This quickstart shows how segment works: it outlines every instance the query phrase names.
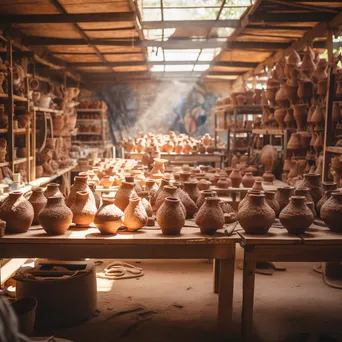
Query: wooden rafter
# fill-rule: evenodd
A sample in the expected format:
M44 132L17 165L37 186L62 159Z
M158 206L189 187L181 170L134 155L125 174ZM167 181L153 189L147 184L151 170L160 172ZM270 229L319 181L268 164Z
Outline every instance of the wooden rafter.
M320 6L315 6L303 4L302 3L292 2L281 0L268 0L271 2L287 6L291 8L297 8L309 10L311 11L322 12L338 13L338 11L334 9L329 8Z
M221 27L225 27L235 28L239 26L240 20L236 19L228 19L226 20L190 20L168 21L143 21L142 23L144 29L151 29L174 28L181 28L198 27L202 28Z

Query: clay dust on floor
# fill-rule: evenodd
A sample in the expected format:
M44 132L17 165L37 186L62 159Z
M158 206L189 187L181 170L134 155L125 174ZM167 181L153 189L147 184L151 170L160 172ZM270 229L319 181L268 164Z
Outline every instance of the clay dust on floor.
M98 310L92 319L74 327L48 332L76 342L114 341L131 342L169 342L240 341L241 308L242 304L242 271L236 268L235 276L233 326L230 336L226 339L219 335L216 328L217 302L217 295L213 293L212 266L205 260L130 260L126 262L143 268L145 274L142 278L112 281L98 279ZM311 263L281 263L287 267L287 272L275 272L273 276L256 275L255 307L254 311L255 341L329 341L318 337L328 335L342 342L342 291L328 287L321 281L321 276L313 271ZM112 260L106 260L102 266L98 267L99 271ZM302 333L305 338L298 336Z

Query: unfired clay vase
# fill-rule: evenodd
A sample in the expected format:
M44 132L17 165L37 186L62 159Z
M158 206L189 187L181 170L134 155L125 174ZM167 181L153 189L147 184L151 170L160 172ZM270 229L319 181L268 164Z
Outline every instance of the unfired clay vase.
M43 188L39 187L32 189L32 193L30 197L29 198L29 202L30 202L32 206L34 211L34 215L33 224L39 224L38 217L39 213L45 208L47 202L47 198L44 196L44 192Z
M88 178L87 175L80 175L75 177L75 181L73 185L71 186L70 191L70 192L66 201L66 205L70 208L74 203L76 199L76 196L77 192L81 191L85 191L89 193L89 200L93 202L95 206L96 205L95 198L87 183Z
M109 198L104 198L103 203L96 213L95 215L94 222L95 225L99 230L102 234L116 234L118 229L119 229L123 222L123 215L124 215L123 211L114 204L114 200Z
M123 222L128 231L135 231L145 226L147 222L148 218L148 216L144 207L141 202L141 198L130 198L129 203L124 212L124 218Z
M229 177L231 180L231 186L235 188L239 188L242 180L242 176L240 170L238 169L232 169L234 170L230 173Z
M141 201L142 204L145 209L146 212L148 217L152 217L153 216L153 212L152 207L149 201L149 195L148 191L141 191L138 196L140 197Z
M308 173L310 174L305 174L303 175L304 179L303 180L300 184L301 187L307 187L310 189L310 193L313 200L315 204L316 205L323 195L323 188L321 180L321 175L319 174L312 174Z
M23 196L22 192L18 191L14 191L9 194L2 203L0 209L0 219L6 222L6 233L14 234L19 233L23 233L27 231L31 225L33 221L34 215L34 211L32 206L30 202Z
M316 206L318 216L320 216L320 212L321 208L326 201L331 197L331 193L336 190L337 190L337 184L333 182L323 182L323 186L325 191L323 196L319 201Z
M197 186L200 191L205 190L209 190L211 185L211 182L205 179L201 179L198 183Z
M160 184L156 192L155 193L151 193L151 204L153 208L154 206L156 201L161 191L163 190L164 186L168 185L170 184L170 180L165 178L162 178L160 182ZM170 197L172 197L171 195Z
M275 198L278 202L280 207L280 211L281 211L288 205L290 197L294 195L294 187L286 186L285 187L277 188L276 195L275 193Z
M242 179L242 183L244 187L249 188L253 187L255 180L253 175L252 172L245 172L245 173Z
M305 201L305 196L292 196L289 203L281 212L279 216L280 222L287 230L291 234L303 234L309 227L313 222L314 216L311 210L306 206Z
M340 233L342 232L342 193L335 191L337 192L332 192L330 197L322 206L320 212L320 216L331 231L335 232Z
M184 182L183 185L184 186L183 189L190 197L195 203L196 203L200 195L200 191L197 186L198 186L198 183L193 181L188 181L190 182Z
M168 185L165 185L161 190L158 195L158 197L157 197L153 207L154 212L157 212L160 207L164 202L165 198L170 197L175 197L180 198L176 196L177 187ZM184 210L184 211L186 215L186 211L184 206L182 202L182 207Z
M198 208L196 204L190 197L190 196L179 187L178 186L174 197L180 198L180 199L186 210L186 218L191 218L195 215L198 210Z
M256 190L250 189L252 190L248 190L244 198L239 202L238 207L238 212L246 202L248 198L248 195L252 193L253 194L258 194L262 193L258 190Z
M115 197L114 203L117 207L123 211L125 210L129 203L129 200L130 198L135 185L135 183L131 182L123 182L119 189L118 190Z
M157 221L164 235L180 235L181 230L185 223L185 215L179 198L167 197L162 205L161 205L156 214Z
M249 234L266 234L274 221L276 216L274 210L266 203L264 194L256 194L250 193L247 198L245 204L239 209L238 213L237 218L242 228Z
M85 191L81 191L76 193L76 199L72 206L70 208L73 214L73 218L72 222L76 224L76 226L83 227L89 227L89 226L94 220L95 215L97 210L96 205L91 201L89 197L89 193Z
M195 222L200 228L201 234L214 234L218 229L222 229L224 225L225 221L224 215L220 205L220 199L217 197L207 197L204 203L199 210L195 218Z
M57 183L51 183L49 184L48 184L45 191L44 190L44 195L46 198L54 196L62 196L62 194L59 189L59 186L61 186Z
M154 165L151 171L151 176L152 178L157 177L153 175L163 175L165 171L165 164L169 161L165 159L155 158L154 161Z
M203 190L200 195L196 203L196 204L199 210L201 206L202 206L205 201L205 198L208 197L217 197L217 193L215 191L207 190Z
M275 198L275 192L271 191L265 191L265 198L266 202L274 211L276 215L276 217L278 217L280 212L280 208L279 204Z
M252 190L263 191L264 191L263 184L262 186L262 181L256 180L252 188Z
M93 193L95 200L96 207L97 209L101 206L102 202L102 199L98 192L96 192L96 183L94 182L88 182L88 185L91 190Z
M52 196L47 199L47 203L44 209L40 213L38 218L41 225L48 235L63 235L68 229L72 222L73 215L71 210L65 205L64 198L60 196Z
M229 178L225 177L226 178L219 178L219 179L216 184L217 188L226 189L228 189L229 188L231 184L231 180Z
M101 179L99 183L99 185L100 185L104 188L110 188L112 185L114 180L112 176L108 175L104 175Z

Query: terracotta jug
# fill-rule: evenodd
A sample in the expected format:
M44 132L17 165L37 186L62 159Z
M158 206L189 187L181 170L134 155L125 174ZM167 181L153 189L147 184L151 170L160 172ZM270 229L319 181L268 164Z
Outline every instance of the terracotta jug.
M163 175L165 172L165 164L169 161L165 159L155 158L154 159L154 165L150 173L152 178L154 178L159 175Z
M275 178L274 174L273 173L269 171L265 171L262 176L263 180L263 181L268 183L273 184L273 182Z
M264 194L254 194L250 193L247 198L246 203L239 209L238 213L237 218L241 226L247 234L266 234L273 223L276 216L274 211L266 202Z
M5 232L12 234L23 233L27 231L31 225L33 221L34 215L34 210L30 202L23 196L22 192L18 191L15 191L10 193L3 201L0 208L0 219L6 222L6 228Z
M317 105L315 110L311 118L311 123L316 124L314 125L320 126L324 125L325 120L324 113L324 109L321 105Z
M73 214L73 218L72 222L76 224L76 226L83 227L88 227L94 220L95 215L97 210L95 203L91 201L89 197L89 193L85 191L80 191L76 193L76 200L70 208Z
M70 192L66 201L66 205L70 208L74 203L76 199L76 196L77 192L81 191L85 191L89 193L89 200L92 201L95 206L96 206L95 198L87 183L88 178L87 175L80 175L75 177L75 181L73 185L71 186L70 191Z
M242 176L240 170L238 169L233 169L233 170L229 176L229 177L231 180L231 186L234 188L239 188L242 180Z
M253 175L252 172L245 172L245 173L242 179L242 185L247 188L249 188L253 187L255 180Z
M316 206L316 208L318 216L320 216L320 212L321 208L326 201L331 197L331 194L332 192L337 190L337 184L333 182L323 182L324 192L323 196L318 202Z
M297 131L302 131L305 129L307 116L307 105L305 104L294 104L293 106L292 104L294 118L295 118L297 129Z
M322 206L320 212L320 216L323 220L329 229L334 232L341 233L342 231L342 224L341 226L342 218L342 192L333 191L330 196L330 197Z
M304 55L303 58L300 68L301 71L304 72L307 76L311 76L316 69L316 65L314 62L314 58L313 58L311 53L307 50Z
M287 109L283 108L277 108L274 113L274 117L280 129L285 129L285 124L284 120L287 112Z
M95 225L99 230L102 234L116 234L118 229L120 228L123 222L123 215L124 215L123 211L114 204L114 200L109 198L103 198L103 203L96 213L95 215L94 222Z
M110 188L112 186L114 179L112 176L108 175L104 175L101 179L99 183L99 185L100 185L104 188Z
M88 185L92 192L94 196L95 200L96 207L97 209L101 206L102 202L102 199L98 192L96 192L96 183L94 182L88 182Z
M211 185L211 182L205 179L201 179L201 181L200 179L197 185L198 190L199 188L199 191L205 190L209 190Z
M275 198L275 192L271 191L265 191L265 199L267 204L274 210L276 217L278 217L280 212L280 207L278 202Z
M238 205L238 212L246 202L248 198L249 194L258 194L262 193L261 191L257 190L256 190L250 189L252 190L248 190L244 198L242 198Z
M184 185L183 190L189 195L192 200L196 203L200 195L200 191L198 187L198 182L192 181L188 181L190 182L184 182L183 185Z
M289 203L281 212L279 216L280 221L282 225L286 228L289 234L303 234L309 227L313 223L314 217L312 212L305 203L305 196L292 196Z
M44 209L40 213L38 218L41 225L48 235L63 235L68 229L72 222L72 218L73 216L72 212L65 204L64 198L60 196L55 196L47 198L47 203Z
M308 173L310 174L305 174L303 175L304 179L303 180L300 184L301 187L306 187L310 189L310 193L315 204L316 205L323 195L323 188L321 180L321 175L319 174L312 174Z
M195 222L199 227L202 234L214 234L218 229L222 229L224 225L225 221L224 215L220 205L220 199L217 197L207 197L204 203L199 210L195 218Z
M297 133L292 133L290 138L287 144L287 149L290 150L297 150L301 148L301 146L300 135Z
M280 207L280 211L281 211L288 205L290 197L294 195L294 187L286 186L285 187L281 187L277 188L276 195L275 193L275 198L278 202Z
M140 197L141 201L142 204L145 209L146 212L148 217L152 217L153 216L153 212L152 207L149 200L149 192L147 191L141 191L138 196Z
M147 222L148 218L148 216L140 198L130 198L129 203L124 212L124 217L123 222L128 231L135 231L145 226Z
M204 190L202 191L201 191L200 195L196 203L196 204L199 210L201 206L202 206L205 201L205 198L210 197L217 197L217 193L214 191L208 190Z
M180 235L181 230L185 223L185 216L182 205L179 198L167 197L162 204L156 214L156 218L159 225L164 235Z
M29 201L31 204L33 208L34 212L33 224L39 224L38 217L39 213L45 208L47 202L47 198L44 196L44 192L43 188L39 187L37 187L32 189L32 193L30 197L29 196Z
M180 198L176 196L177 187L168 185L165 185L161 190L158 195L154 204L153 209L154 212L157 212L160 207L164 202L165 198L170 197L175 197ZM186 211L184 206L182 202L182 207L184 211L184 212L186 216Z
M46 198L54 196L59 196L63 197L62 193L60 192L59 187L60 185L57 183L51 183L46 186L46 190L44 191L44 195Z
M296 124L293 113L293 108L288 108L287 111L287 113L284 119L284 122L286 126L286 128L293 128Z
M178 184L177 186L174 182L175 187L177 187L177 189L174 196L171 197L175 197L180 198L180 199L186 210L186 218L192 218L198 210L198 208L196 204L185 191L182 190Z
M119 189L118 190L115 197L114 203L117 207L123 211L124 211L127 206L128 206L130 197L132 197L132 193L134 189L135 183L131 182L123 182Z

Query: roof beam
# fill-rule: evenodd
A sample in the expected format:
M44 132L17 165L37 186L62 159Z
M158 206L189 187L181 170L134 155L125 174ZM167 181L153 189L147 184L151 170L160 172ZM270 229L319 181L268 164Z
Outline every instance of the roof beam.
M272 22L276 23L279 22L283 23L288 22L319 22L328 21L332 19L333 15L332 13L316 12L285 13L281 12L282 13L276 13L258 13L251 16L250 19L251 22Z
M312 29L312 26L290 26L288 25L284 26L280 26L275 23L276 24L268 23L264 23L263 25L251 24L250 24L245 28L248 29L265 30L269 31L270 30L279 30L298 31L304 30L306 31Z
M1 24L9 24L32 23L71 23L94 22L110 22L115 21L119 22L126 21L135 21L135 14L128 12L118 12L110 13L106 12L104 13L86 13L68 14L65 13L61 14L47 14L13 15L0 15L0 20Z
M240 20L236 19L228 19L224 20L186 20L180 21L182 20L176 21L143 21L142 23L144 29L153 29L174 28L187 28L192 27L190 28L198 27L203 28L226 27L235 28L239 26Z

